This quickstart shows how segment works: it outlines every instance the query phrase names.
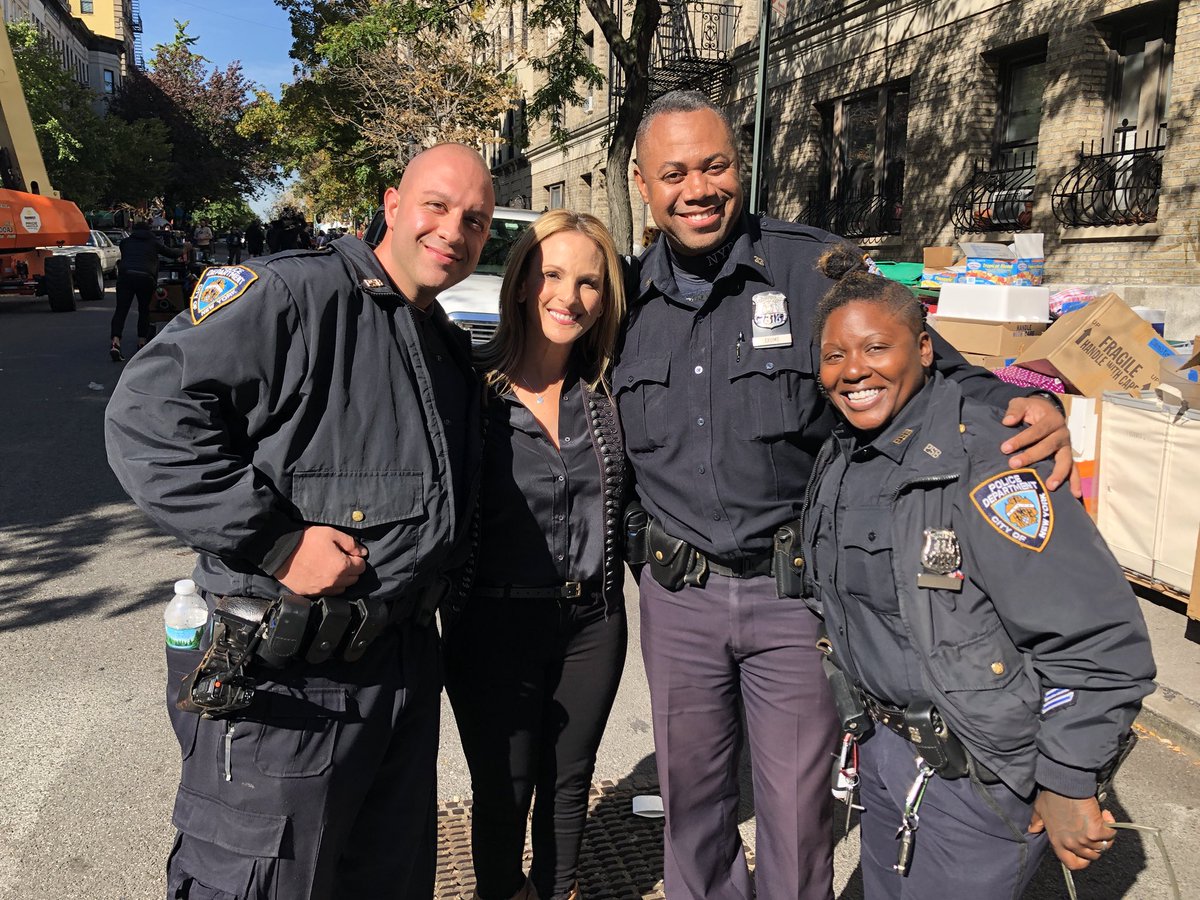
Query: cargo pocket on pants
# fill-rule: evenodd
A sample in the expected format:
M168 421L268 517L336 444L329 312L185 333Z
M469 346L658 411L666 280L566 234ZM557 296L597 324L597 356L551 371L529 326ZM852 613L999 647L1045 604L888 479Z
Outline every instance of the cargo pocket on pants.
M284 688L274 685L267 689L260 689L255 700L263 703L263 723L255 745L255 764L264 775L279 778L296 778L317 776L325 772L332 763L340 723L344 718L346 706L346 690L342 688Z
M264 897L273 878L288 823L288 816L252 812L235 808L180 785L171 821L181 834L168 865L168 891L190 882L189 900L228 900Z

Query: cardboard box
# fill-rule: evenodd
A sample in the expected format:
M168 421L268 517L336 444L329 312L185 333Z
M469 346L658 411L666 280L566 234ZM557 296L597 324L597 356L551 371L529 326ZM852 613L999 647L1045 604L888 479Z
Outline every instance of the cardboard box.
M946 269L953 265L958 254L957 247L926 247L923 251L923 265L926 270Z
M997 322L977 320L948 318L939 315L930 322L941 336L961 353L1008 358L1016 357L1032 345L1047 329L1047 324L1034 322Z
M1045 264L1042 233L1015 235L1013 245L990 243L965 243L959 244L966 258L965 271L956 277L956 283L1020 286L1040 286L1044 278Z
M1042 335L1019 354L1015 364L1060 379L1077 393L1089 397L1099 397L1106 391L1120 391L1135 395L1144 390L1155 390L1160 382L1161 358L1174 355L1151 326L1139 317L1114 293L1109 293L1081 309L1061 317Z
M1195 351L1190 357L1175 355L1163 358L1160 365L1160 378L1159 395L1164 401L1181 405L1191 409L1200 409L1200 336L1193 344Z
M972 353L970 352L962 352L962 356L972 365L978 366L993 371L1013 364L1015 357L996 356Z

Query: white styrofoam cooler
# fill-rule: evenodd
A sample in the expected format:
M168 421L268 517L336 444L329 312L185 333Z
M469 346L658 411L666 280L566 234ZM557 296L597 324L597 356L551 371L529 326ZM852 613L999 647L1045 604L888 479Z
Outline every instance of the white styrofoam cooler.
M1195 488L1200 482L1200 412L1163 404L1149 391L1139 399L1112 392L1104 394L1100 429L1098 526L1118 561L1127 568L1186 593L1190 591L1200 529L1200 497Z
M939 291L937 310L938 317L973 319L1004 322L1049 322L1049 288L1043 287L960 284L944 284Z

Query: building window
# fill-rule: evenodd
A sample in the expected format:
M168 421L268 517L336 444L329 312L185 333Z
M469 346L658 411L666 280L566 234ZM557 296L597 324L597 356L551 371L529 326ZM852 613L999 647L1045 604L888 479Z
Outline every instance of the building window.
M594 37L594 31L589 31L584 34L582 38L585 50L587 61L589 65L594 65L595 58ZM590 84L587 89L587 93L583 99L583 111L591 114L594 110L594 97L595 89Z
M81 0L80 7L81 14L92 14L94 11L94 5L93 0Z
M548 209L559 209L564 207L564 183L560 183L549 185L547 189L549 197Z
M1118 143L1131 132L1141 135L1140 144L1159 143L1159 130L1165 133L1173 62L1176 21L1176 10L1157 6L1149 13L1144 7L1134 11L1138 14L1118 21L1111 29L1110 45L1113 52L1113 72L1109 132Z
M868 237L899 234L902 215L909 99L907 82L901 82L883 86L861 94L822 105L822 161L817 192L811 196L801 221L849 237Z
M1069 227L1140 226L1156 222L1162 181L1177 12L1174 6L1152 3L1097 23L1105 33L1111 48L1112 75L1109 106L1101 139L1079 149L1078 164L1061 179L1052 193L1052 210L1059 221Z
M1035 164L1046 76L1045 49L1033 53L1011 56L1000 64L1000 100L997 124L995 162L1002 166L1012 162L1023 153Z
M103 90L105 94L110 95L115 92L115 73L111 70L105 69L103 72Z

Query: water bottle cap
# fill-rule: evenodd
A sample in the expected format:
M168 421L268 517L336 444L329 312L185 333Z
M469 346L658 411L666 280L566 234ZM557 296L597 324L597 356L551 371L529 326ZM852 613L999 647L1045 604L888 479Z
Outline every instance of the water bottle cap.
M175 582L174 588L176 594L180 594L184 595L197 593L196 583L190 579L183 579Z

